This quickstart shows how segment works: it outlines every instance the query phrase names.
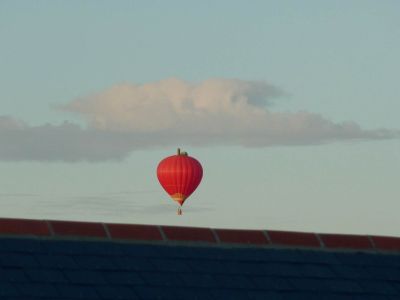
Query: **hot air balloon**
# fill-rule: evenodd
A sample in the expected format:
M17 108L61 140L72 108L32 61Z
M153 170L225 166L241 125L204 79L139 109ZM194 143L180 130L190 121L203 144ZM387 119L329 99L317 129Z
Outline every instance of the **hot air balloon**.
M178 215L182 214L181 206L182 206L187 198L196 190L202 179L203 171L201 164L195 158L191 157L185 152L181 152L178 147L177 155L167 157L160 162L157 168L157 176L161 185L174 201L178 202Z

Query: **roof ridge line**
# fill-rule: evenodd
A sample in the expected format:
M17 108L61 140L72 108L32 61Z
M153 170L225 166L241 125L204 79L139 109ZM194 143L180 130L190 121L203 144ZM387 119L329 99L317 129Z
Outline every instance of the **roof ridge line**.
M0 236L32 236L48 238L91 238L107 240L118 240L144 242L181 243L204 243L218 245L228 245L295 248L308 248L324 250L349 250L375 252L387 251L392 252L400 252L400 237L367 235L297 232L293 231L259 230L237 229L224 229L197 227L189 227L158 225L129 224L73 221L0 218Z

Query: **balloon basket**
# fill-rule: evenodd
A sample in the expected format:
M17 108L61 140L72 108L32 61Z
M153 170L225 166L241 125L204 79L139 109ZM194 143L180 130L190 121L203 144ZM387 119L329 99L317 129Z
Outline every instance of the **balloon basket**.
M182 215L182 213L183 213L181 208L179 207L177 211L177 215Z

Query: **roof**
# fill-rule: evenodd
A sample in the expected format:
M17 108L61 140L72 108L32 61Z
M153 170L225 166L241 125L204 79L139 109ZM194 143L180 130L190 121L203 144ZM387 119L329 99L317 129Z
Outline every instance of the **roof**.
M222 299L357 299L400 299L400 238L390 237L306 233L263 230L235 230L145 225L11 219L0 219L0 299Z

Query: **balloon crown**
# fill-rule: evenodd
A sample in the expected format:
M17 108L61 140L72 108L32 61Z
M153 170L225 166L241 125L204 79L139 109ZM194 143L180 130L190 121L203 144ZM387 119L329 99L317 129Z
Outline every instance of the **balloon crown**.
M179 148L178 147L177 152L178 157L179 155L188 156L188 153L184 151L181 152L181 149Z

